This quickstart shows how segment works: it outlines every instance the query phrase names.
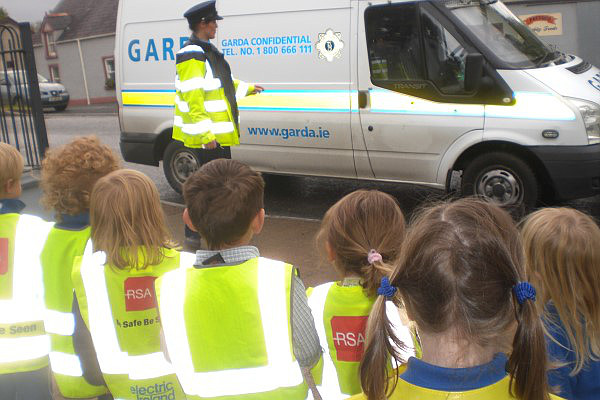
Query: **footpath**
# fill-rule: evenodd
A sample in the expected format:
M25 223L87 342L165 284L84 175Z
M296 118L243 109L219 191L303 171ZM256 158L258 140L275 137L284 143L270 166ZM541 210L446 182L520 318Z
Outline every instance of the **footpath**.
M337 278L333 267L328 264L318 250L315 239L320 223L316 221L279 217L267 217L263 231L260 235L255 237L252 244L259 248L262 256L287 262L292 264L298 268L301 277L306 287L314 286ZM23 192L21 199L27 204L26 213L36 215L50 221L54 219L52 212L47 211L40 205L41 191L38 178L34 175L25 172L22 180ZM173 234L175 240L179 243L184 243L184 227L182 219L183 206L163 202L163 207L169 228Z

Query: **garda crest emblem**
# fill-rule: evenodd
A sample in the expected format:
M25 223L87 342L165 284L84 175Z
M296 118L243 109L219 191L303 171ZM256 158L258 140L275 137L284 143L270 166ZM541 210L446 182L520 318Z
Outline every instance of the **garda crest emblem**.
M320 33L318 36L318 42L316 43L316 47L318 51L319 59L327 59L328 62L332 62L336 58L340 58L344 47L344 43L341 39L342 36L340 32L335 32L331 29L327 29L325 33Z

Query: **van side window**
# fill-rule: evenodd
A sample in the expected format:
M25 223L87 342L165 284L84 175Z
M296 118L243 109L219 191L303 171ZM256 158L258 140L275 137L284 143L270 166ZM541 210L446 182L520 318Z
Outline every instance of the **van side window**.
M366 32L372 82L376 85L395 90L400 90L407 87L424 87L434 84L438 91L445 95L465 94L464 80L467 51L453 35L428 11L417 3L405 3L370 7L365 12ZM403 81L422 82L402 84ZM430 81L428 85L423 85L424 81Z
M425 79L425 72L423 66L423 56L418 31L418 12L417 5L413 3L370 8L365 12L366 33L372 81L394 81L421 80Z
M425 58L426 56L427 75L440 91L446 94L460 94L465 92L464 87L464 81L467 51L427 10L422 10L421 17Z

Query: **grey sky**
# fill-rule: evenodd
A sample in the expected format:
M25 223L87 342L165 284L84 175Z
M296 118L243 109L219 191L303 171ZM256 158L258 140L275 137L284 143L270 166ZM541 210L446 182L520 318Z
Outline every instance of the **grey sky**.
M28 21L33 23L42 20L45 12L50 11L60 0L0 0L0 6L5 8L7 10L10 17L19 22L23 22Z

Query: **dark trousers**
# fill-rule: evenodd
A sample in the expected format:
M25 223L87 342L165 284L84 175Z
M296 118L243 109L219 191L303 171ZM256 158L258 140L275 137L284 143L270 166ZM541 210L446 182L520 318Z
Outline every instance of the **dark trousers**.
M0 374L0 400L52 400L50 381L49 368L46 367L39 370L28 372L24 372L12 374Z
M223 158L226 159L231 159L231 149L229 146L225 147L221 147L220 145L215 149L197 149L197 153L199 158L202 165L214 160ZM192 250L192 247L196 247L199 248L200 242L200 237L198 233L191 230L185 225L185 237L188 249L188 250Z

